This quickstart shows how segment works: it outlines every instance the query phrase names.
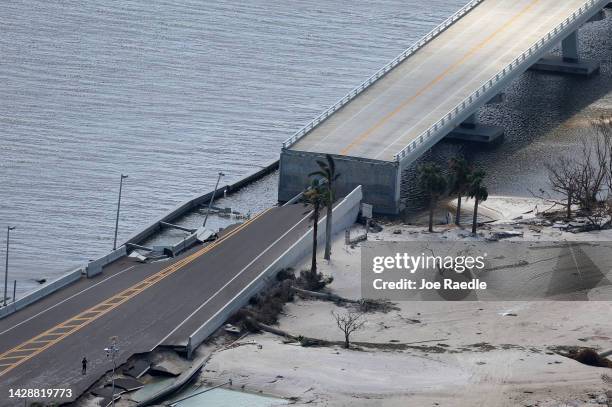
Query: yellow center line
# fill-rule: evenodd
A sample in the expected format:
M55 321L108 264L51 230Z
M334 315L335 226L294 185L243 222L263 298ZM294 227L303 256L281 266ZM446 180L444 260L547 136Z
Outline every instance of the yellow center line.
M0 377L35 356L104 315L108 313L166 277L181 269L239 232L271 210L273 208L269 208L234 229L218 240L208 245L158 272L144 280L128 288L108 299L49 329L21 344L1 354L0 355L0 360L9 359L21 359L13 363L0 365L1 366L9 366L0 370ZM20 356L11 356L11 354L17 353L23 351L24 346L35 344L36 343L45 343L45 345L34 349L31 354ZM72 329L59 333L53 332L59 329L69 328L68 324L73 323L75 321L84 321L83 323L75 325ZM48 340L40 340L49 336L57 336L57 338ZM120 300L109 304L107 302L116 299ZM105 310L95 310L100 307L105 307ZM85 316L92 313L96 314L89 317Z
M460 59L445 70L434 79L422 88L415 94L403 101L399 106L389 113L384 116L384 117L354 140L339 153L346 156L350 150L370 137L372 133L384 125L389 120L409 105L413 103L416 99L429 90L435 85L440 82L451 72L463 64L477 52L490 42L500 33L512 25L514 22L525 14L537 4L541 0L533 0L530 4L525 7L508 21L480 43L475 46Z

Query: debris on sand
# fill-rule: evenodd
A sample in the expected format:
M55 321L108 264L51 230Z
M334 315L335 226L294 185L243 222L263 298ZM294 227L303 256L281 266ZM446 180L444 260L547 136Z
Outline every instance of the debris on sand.
M565 351L567 352L560 351L556 352L561 355L575 360L581 363L589 366L600 367L612 368L612 362L606 358L601 356L598 352L593 349L589 348L575 348Z
M493 241L497 241L503 239L512 238L523 237L524 233L523 232L515 231L498 231L500 232L495 232L491 234L491 237L487 240Z

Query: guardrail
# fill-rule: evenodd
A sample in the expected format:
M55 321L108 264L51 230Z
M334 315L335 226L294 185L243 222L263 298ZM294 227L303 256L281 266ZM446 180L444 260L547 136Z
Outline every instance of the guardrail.
M346 95L301 129L283 143L283 148L288 148L322 123L334 113L347 104L357 96L377 81L383 77L394 68L443 32L484 0L472 0L446 20L431 31L417 42L403 52L357 87L352 90Z
M205 322L189 336L187 346L188 359L197 347L213 333L234 313L247 304L250 298L264 288L273 279L277 272L285 268L292 267L302 258L310 252L312 245L312 227L298 239L298 240L267 267L245 287L210 318ZM333 219L332 234L345 229L354 223L357 218L362 198L362 187L358 186L333 208ZM318 239L323 243L325 236L324 218L319 221Z
M463 114L468 110L472 110L475 105L482 101L482 96L506 79L527 61L533 58L541 49L558 42L559 38L566 28L574 23L582 17L598 3L608 3L608 1L596 0L589 0L574 13L525 51L502 70L492 77L482 86L470 95L449 112L441 119L421 134L413 141L401 150L398 154L394 155L394 161L400 162L421 145L431 139L439 136L445 126L454 119Z

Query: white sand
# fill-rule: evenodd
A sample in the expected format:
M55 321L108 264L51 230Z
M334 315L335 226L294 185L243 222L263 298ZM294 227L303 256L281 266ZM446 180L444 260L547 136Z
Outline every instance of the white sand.
M237 388L297 399L297 405L322 406L500 406L540 406L581 405L589 399L588 392L596 396L612 388L601 376L605 374L612 376L612 370L586 366L551 352L550 346L588 346L604 350L612 348L612 305L608 302L400 302L398 311L368 314L364 329L355 333L352 340L379 344L424 342L403 350L377 350L373 348L346 350L336 347L303 348L294 344L283 344L280 338L270 334L251 335L244 340L254 340L262 346L244 346L216 353L202 378L217 383L232 378ZM343 339L329 312L343 310L329 302L299 300L287 305L285 314L280 321L280 328L292 333L336 341ZM336 294L351 298L360 298L360 247L345 247L343 235L334 241L332 262L320 261L320 271L335 277L330 289ZM556 240L560 238L612 240L611 231L578 235L547 228L542 229L527 225L504 224L493 226L494 230L520 230L528 240ZM369 237L376 240L428 240L433 236L418 227L387 225L383 231ZM491 207L507 220L531 210L531 202L504 197L490 200ZM446 236L450 239L470 235L466 230L451 227L435 236ZM309 262L305 261L298 269L307 267ZM392 234L399 228L402 234ZM352 233L360 233L358 226ZM517 316L505 316L508 312Z

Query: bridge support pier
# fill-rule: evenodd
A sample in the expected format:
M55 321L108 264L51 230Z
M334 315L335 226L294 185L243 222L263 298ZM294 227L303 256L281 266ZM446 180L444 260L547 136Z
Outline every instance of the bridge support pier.
M590 19L589 20L588 22L594 22L601 21L605 20L606 16L605 11L602 9ZM612 4L612 3L610 3L604 8L612 8L612 7L608 7L611 6Z
M398 162L386 161L339 155L331 155L334 159L337 173L341 175L335 183L335 191L337 199L347 195L358 185L363 185L363 202L372 204L375 214L396 215L403 209L400 199L400 192L401 170ZM319 170L316 160L325 160L325 154L310 152L282 149L280 159L278 198L279 202L286 202L305 190L310 185L309 173Z
M472 142L485 143L487 144L495 142L502 139L504 134L504 128L497 126L486 125L478 123L475 113L470 116L459 126L446 136L446 139Z
M575 31L563 40L561 45L562 51L562 56L548 56L541 59L529 69L539 71L577 75L586 76L590 76L599 72L600 66L599 61L581 60L579 56L579 47L577 35L577 31Z

